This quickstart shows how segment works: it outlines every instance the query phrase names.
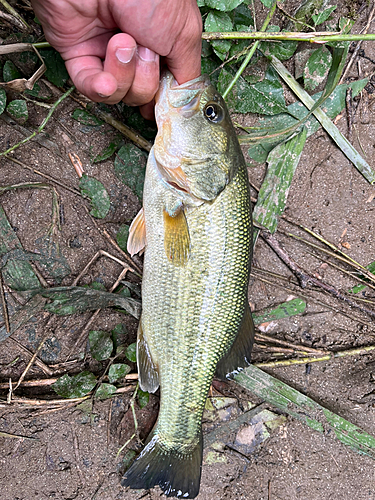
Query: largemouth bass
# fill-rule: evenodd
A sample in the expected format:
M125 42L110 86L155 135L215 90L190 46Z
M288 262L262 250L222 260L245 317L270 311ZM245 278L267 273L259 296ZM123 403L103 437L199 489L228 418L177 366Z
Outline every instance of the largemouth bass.
M202 437L201 422L207 394L215 372L222 378L246 365L250 358L254 332L247 296L252 249L252 228L250 199L246 167L225 103L205 75L179 86L169 72L162 77L155 108L158 133L148 159L144 189L143 208L132 223L127 249L132 254L145 250L142 289L142 315L138 329L137 352L139 383L142 390L154 392L160 387L160 409L157 422L141 454L126 473L122 485L138 489L147 489L159 485L168 497L195 498L199 492L202 458Z

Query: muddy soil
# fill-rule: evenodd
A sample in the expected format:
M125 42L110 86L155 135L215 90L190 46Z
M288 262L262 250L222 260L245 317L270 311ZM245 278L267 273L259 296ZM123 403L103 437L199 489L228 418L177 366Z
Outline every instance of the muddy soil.
M127 491L119 485L124 466L124 452L117 457L118 449L130 439L134 431L134 423L129 404L136 383L127 381L124 393L109 400L94 402L92 407L60 406L57 410L40 403L54 396L49 388L18 389L12 397L28 399L28 404L0 404L0 431L33 439L22 439L0 436L0 454L1 500L107 500L160 498L160 491ZM51 191L28 189L8 192L2 195L1 202L13 230L26 250L38 253L55 252L63 269L59 278L37 267L49 286L70 285L97 251L104 250L119 258L124 258L103 233L104 228L114 239L121 224L129 224L140 208L140 200L115 176L112 159L97 164L91 160L118 134L107 124L91 129L72 119L72 112L79 104L67 98L45 128L48 138L57 145L58 154L31 141L10 155L27 166L51 175L66 186L77 189L78 177L67 155L72 151L80 157L85 172L101 181L108 190L111 200L110 214L103 220L94 220L88 213L86 200L62 187L54 185L59 196L61 229L48 237L52 210ZM308 498L312 500L375 499L374 462L334 440L330 434L320 434L287 416L252 453L243 456L228 445L213 454L205 453L199 500L291 500ZM339 246L358 262L366 266L375 259L375 206L374 191L326 134L321 130L308 139L290 190L286 212L287 216ZM287 277L290 282L259 280L260 273L254 273L250 285L250 299L253 310L257 311L306 294L307 308L304 314L268 325L267 333L291 343L324 349L343 350L375 343L375 331L371 317L351 308L324 294L313 290L303 291L292 283L292 275L263 240L259 239L254 251L254 266ZM375 436L375 357L370 353L330 361L266 369L270 373ZM17 381L30 359L14 340L34 353L46 331L51 333L39 356L51 370L53 378L67 372L72 374L87 369L100 374L105 366L89 357L85 340L77 347L70 364L63 363L93 313L59 317L42 312L0 345L0 382ZM287 251L304 269L340 290L347 290L354 285L353 280L312 253L310 247L279 232L277 237ZM367 104L359 98L352 143L374 168L375 162L375 120L370 93ZM124 325L122 341L126 346L135 340L137 320L111 310L101 310L90 329L110 330L120 323ZM102 256L79 280L80 286L97 281L109 290L122 270L121 265ZM235 399L222 418L227 419L260 402L256 396L228 382L213 393ZM46 181L21 165L2 158L0 172L0 185ZM375 67L375 45L369 42L362 45L363 55L348 75L349 80L371 75ZM147 435L157 415L158 397L153 395L143 411L136 407L141 439ZM0 119L0 151L24 138L20 133ZM39 126L45 115L44 108L33 107L27 126L32 129ZM249 168L249 176L253 184L260 185L265 172L264 164ZM366 24L370 8L365 6L357 17L354 32L359 32ZM34 364L27 374L27 379L52 378ZM253 361L266 361L272 354L255 345ZM279 228L306 237L306 233L282 220ZM344 112L337 124L344 136L349 132ZM369 105L368 119L362 119L360 108ZM126 279L139 284L138 275L129 272ZM367 288L362 298L374 299L374 292ZM339 8L343 15L348 11L347 2L340 2ZM207 418L203 428L207 434L213 427ZM11 311L18 304L7 294ZM281 414L275 407L265 405L272 413ZM226 443L233 442L234 436L227 436ZM292 4L285 4L285 9L293 10ZM134 439L129 448L137 449Z

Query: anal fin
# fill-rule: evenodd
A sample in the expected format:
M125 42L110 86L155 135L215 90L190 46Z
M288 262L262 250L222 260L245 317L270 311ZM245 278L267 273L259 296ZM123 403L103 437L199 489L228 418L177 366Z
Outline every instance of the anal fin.
M138 213L134 219L129 229L129 235L127 245L127 249L130 255L132 256L143 251L146 245L146 233L144 213L143 207Z
M164 217L164 246L166 255L170 261L177 265L184 265L187 261L190 255L190 238L188 226L185 214L183 208L181 207L171 216L166 209L163 213Z
M229 351L218 362L216 370L216 375L218 378L225 379L229 375L249 365L250 361L253 344L254 341L255 329L248 303L246 303L244 314L238 333Z
M142 390L153 393L158 389L159 385L159 378L157 368L155 364L152 359L150 351L142 330L142 317L139 323L137 337L137 360L139 376L139 385Z

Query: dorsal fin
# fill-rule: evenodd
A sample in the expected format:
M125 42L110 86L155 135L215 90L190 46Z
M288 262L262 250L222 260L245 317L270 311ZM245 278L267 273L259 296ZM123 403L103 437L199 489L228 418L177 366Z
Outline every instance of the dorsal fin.
M244 314L239 331L230 349L218 363L216 370L216 375L218 378L225 379L231 374L249 365L250 363L251 353L254 340L255 330L249 305L246 303Z
M146 233L144 213L143 207L138 213L134 219L129 229L129 235L127 245L127 250L132 257L135 254L143 251L146 245Z

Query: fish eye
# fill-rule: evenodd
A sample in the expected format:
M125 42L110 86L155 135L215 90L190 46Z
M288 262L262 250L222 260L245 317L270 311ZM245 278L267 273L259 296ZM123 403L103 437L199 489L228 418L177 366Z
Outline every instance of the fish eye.
M211 102L207 103L204 109L204 114L206 118L210 121L214 123L219 123L223 120L224 116L224 111L223 109L218 103L214 102Z

